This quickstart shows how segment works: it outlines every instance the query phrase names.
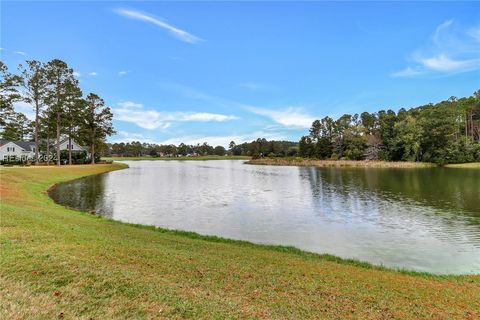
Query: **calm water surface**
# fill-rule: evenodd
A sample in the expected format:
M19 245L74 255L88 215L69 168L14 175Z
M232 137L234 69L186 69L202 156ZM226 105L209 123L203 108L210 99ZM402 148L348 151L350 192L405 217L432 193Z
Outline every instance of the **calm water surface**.
M347 258L354 258L377 264L438 273L480 273L480 170L435 168L407 169L284 167L247 165L241 161L130 161L128 169L90 177L59 185L49 193L57 202L85 210L93 210L97 213L120 221L185 230L260 243L290 245L313 252L328 253Z

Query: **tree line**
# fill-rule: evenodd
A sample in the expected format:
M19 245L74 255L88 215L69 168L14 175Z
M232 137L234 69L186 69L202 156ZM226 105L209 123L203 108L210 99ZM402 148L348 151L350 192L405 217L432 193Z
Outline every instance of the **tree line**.
M206 143L194 145L189 145L182 143L177 146L173 144L164 144L166 145L151 143L144 143L137 141L133 141L131 142L127 142L111 143L107 144L108 148L107 154L111 156L132 157L139 157L143 156L160 157L160 156L171 157L193 155L195 156L200 155L213 155L224 156L227 152L223 146L218 146L214 147Z
M297 154L298 142L282 141L268 141L265 139L258 139L251 142L242 143L237 145L234 141L230 142L228 151L224 146L213 147L206 142L202 144L190 145L183 143L178 145L170 144L165 145L150 143L143 143L136 141L124 143L124 142L108 144L108 154L114 156L127 156L131 157L150 156L154 157L163 156L175 157L178 156L186 156L190 155L194 156L217 155L217 156L232 155L257 156L257 155L284 156L290 155L292 156Z
M292 156L296 156L298 152L298 143L290 141L283 141L273 140L269 141L263 138L259 138L259 139L249 142L237 144L233 141L229 143L229 152L233 155L260 156L273 156L277 157Z
M432 162L440 164L480 161L480 89L471 96L460 98L453 97L435 104L432 103L407 110L402 108L397 113L392 110L382 110L372 113L366 112L352 115L346 114L335 120L329 117L314 121L308 135L301 137L299 144L299 155L303 157L326 159L404 161L417 161Z
M91 93L85 96L82 91L72 69L63 60L54 59L45 63L35 60L28 60L18 67L18 73L11 73L5 63L0 60L0 136L6 140L33 140L35 144L35 164L40 162L42 153L46 162L50 163L51 147L53 140L56 157L56 163L60 166L60 149L61 137L67 136L70 147L72 140L89 147L91 163L95 163L96 151L104 145L106 138L114 133L111 110L97 94ZM14 103L21 101L27 103L32 107L35 113L35 121L29 121L25 115L14 110ZM68 163L72 165L72 150L68 147Z

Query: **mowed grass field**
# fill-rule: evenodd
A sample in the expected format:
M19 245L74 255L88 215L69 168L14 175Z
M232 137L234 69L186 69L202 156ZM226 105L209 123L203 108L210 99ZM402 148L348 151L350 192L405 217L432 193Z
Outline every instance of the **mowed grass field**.
M159 319L164 318L227 319L308 319L478 319L480 315L480 276L437 276L392 271L327 256L311 254L290 248L262 246L187 233L130 225L71 210L55 204L44 192L53 184L80 177L125 168L120 163L107 165L96 165L52 167L13 167L0 169L1 186L0 281L0 319L7 319L112 319Z

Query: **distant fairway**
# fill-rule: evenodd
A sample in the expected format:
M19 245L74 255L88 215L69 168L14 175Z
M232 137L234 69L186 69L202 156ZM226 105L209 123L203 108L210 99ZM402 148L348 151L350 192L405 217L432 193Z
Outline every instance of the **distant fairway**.
M212 156L184 157L186 156L178 157L156 157L142 156L140 157L102 157L102 160L109 161L127 161L150 160L195 160L199 161L206 160L248 160L252 157L244 156Z

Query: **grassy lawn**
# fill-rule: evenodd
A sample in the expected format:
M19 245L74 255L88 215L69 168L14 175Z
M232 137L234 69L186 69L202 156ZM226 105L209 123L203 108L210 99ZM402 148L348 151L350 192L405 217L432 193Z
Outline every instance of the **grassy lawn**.
M141 157L102 157L102 160L109 161L119 161L151 160L195 160L199 161L204 160L248 160L251 158L247 156L209 156L187 157L155 157L143 156Z
M123 168L122 164L63 167L23 167L1 168L0 299L0 319L25 319L80 318L84 319L133 318L202 318L206 319L255 318L299 319L305 318L408 319L478 319L480 315L480 276L437 276L390 271L332 257L312 254L289 248L262 246L187 233L130 225L71 210L55 204L45 193L48 187L56 183L87 175Z
M285 158L265 158L248 161L249 164L269 165L290 166L306 166L329 167L361 167L384 168L417 168L432 167L436 166L436 164L419 162L404 162L382 161L374 161L334 160L320 160L295 157L287 157Z

